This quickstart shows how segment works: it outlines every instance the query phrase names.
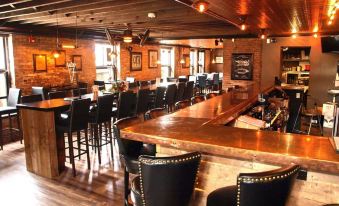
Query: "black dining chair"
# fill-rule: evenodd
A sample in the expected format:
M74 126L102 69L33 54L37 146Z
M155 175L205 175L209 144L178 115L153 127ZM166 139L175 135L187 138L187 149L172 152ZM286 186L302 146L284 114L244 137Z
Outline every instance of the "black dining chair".
M137 99L136 110L137 110L136 112L138 116L144 116L145 112L147 112L149 108L150 98L150 90L148 89L140 89L137 94Z
M125 139L122 138L120 131L122 129L134 125L142 123L144 121L139 118L135 116L136 117L129 117L121 119L115 122L113 126L113 132L118 144L119 152L120 157L124 163L124 198L125 206L129 205L128 201L128 197L130 192L129 187L129 174L138 174L138 159L140 155L148 155L155 156L156 152L153 147L148 147L150 146L141 142Z
M62 91L56 91L54 92L49 92L48 95L49 99L56 99L65 98L66 96L66 92Z
M76 88L78 89L73 89L72 92L72 96L75 97L76 97L87 94L88 93L87 88Z
M43 87L33 86L32 89L32 94L39 94L41 95L43 100L47 100L48 98L48 94L47 89L46 89Z
M207 198L207 206L226 206L224 205L234 206L285 206L300 167L299 165L294 165L270 171L255 173L240 173L237 180L237 185L231 186L226 187L218 189L209 194Z
M85 154L87 154L87 165L90 170L90 157L89 153L88 132L89 114L89 110L91 102L91 99L81 99L77 100L73 100L70 108L70 112L65 113L61 113L58 117L56 125L57 131L64 134L67 133L68 144L68 148L64 148L69 150L69 158L72 165L73 176L76 176L75 163L75 158L80 157ZM80 131L84 131L85 135L84 140L85 138L84 144L85 142L86 149L82 149L80 143L81 135ZM73 133L75 132L77 133L77 137L75 141L73 139ZM73 145L74 141L78 143L78 147L74 147ZM78 151L78 155L74 155L74 150Z
M101 152L101 147L105 145L110 145L112 161L114 157L113 154L113 140L111 128L111 119L112 117L111 112L113 107L114 95L105 95L103 96L99 96L97 102L97 104L91 109L90 114L89 122L91 131L91 140L94 140L90 146L94 147L96 152L98 152L98 156L99 164L101 164L101 157L100 150ZM105 132L105 137L103 137L102 127L104 126Z
M139 87L146 87L150 85L150 82L145 80L141 81L139 81L137 82Z
M176 100L175 100L176 102L179 101L185 100L183 98L185 90L186 84L187 83L181 82L179 83L178 83L176 95Z
M29 103L36 102L44 100L43 99L41 94L33 94L31 95L22 96L21 99L21 103Z
M94 80L94 85L97 85L99 89L100 90L104 90L105 88L105 82L103 81L98 80Z
M113 114L114 120L118 120L127 117L135 116L136 114L136 110L137 98L136 94L131 91L126 91L128 92L123 92L119 94L117 109L115 111L113 108Z
M190 100L193 96L194 82L192 81L188 81L187 83L186 81L186 85L185 87L183 96L183 100L188 100L186 99Z
M175 98L176 98L177 86L174 84L170 84L172 85L168 85L165 95L165 104L168 110L168 112L172 112L174 110Z
M136 82L130 82L129 81L128 86L129 89L133 89L138 87L138 83Z
M20 123L20 119L16 105L19 103L21 95L21 90L16 88L10 88L9 91L7 101L7 106L1 107L0 108L0 149L3 150L3 143L4 145L3 138L3 133L2 118L3 116L7 116L9 121L9 125L10 137L12 140L13 136L13 130L18 131L21 133ZM12 120L12 116L16 116L17 124L17 128L13 128ZM22 134L20 134L20 143L22 143Z
M195 184L201 159L201 154L197 152L171 157L159 157L139 156L139 175L132 180L131 189L131 198L135 206L188 206L190 203L193 192L194 192Z

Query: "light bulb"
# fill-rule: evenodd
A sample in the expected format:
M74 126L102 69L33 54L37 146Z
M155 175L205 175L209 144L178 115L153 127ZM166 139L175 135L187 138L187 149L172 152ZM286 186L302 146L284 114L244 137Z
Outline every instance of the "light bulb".
M246 25L244 24L241 25L241 29L242 31L246 30Z

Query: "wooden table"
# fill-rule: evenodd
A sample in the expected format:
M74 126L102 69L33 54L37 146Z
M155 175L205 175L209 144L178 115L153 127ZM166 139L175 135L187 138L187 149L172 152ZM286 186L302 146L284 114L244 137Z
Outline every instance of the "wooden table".
M239 172L253 172L267 170L295 163L310 171L311 175L306 183L298 183L298 190L292 195L300 201L296 204L292 203L288 205L312 205L309 201L326 203L324 198L330 199L334 202L339 202L338 196L339 188L339 156L334 150L328 138L322 137L253 130L230 127L224 125L235 118L257 100L257 95L260 91L257 87L227 93L194 105L171 114L123 129L121 133L123 138L156 144L158 155L174 155L192 151L199 151L203 153L203 161L200 171L198 189L203 192L202 205L208 193L219 187L235 184L236 176ZM309 194L315 190L318 194ZM269 92L272 88L265 90Z

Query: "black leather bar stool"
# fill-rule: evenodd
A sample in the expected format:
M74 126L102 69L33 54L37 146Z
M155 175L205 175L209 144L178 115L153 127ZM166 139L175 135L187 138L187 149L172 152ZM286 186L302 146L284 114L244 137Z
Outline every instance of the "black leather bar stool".
M185 90L186 84L185 82L180 82L179 84L178 82L176 97L175 101L177 102L180 101L185 100L183 99Z
M41 87L33 86L32 89L32 94L39 94L41 95L43 100L49 99L48 98L48 94L47 90L43 87Z
M200 94L204 94L204 92L206 88L207 84L206 83L207 79L206 75L200 75L199 77L198 75L197 87L199 88L199 92Z
M31 95L22 96L21 99L21 103L29 103L36 102L44 100L43 99L41 94L33 94Z
M134 206L188 206L195 188L195 183L201 159L201 154L197 152L171 157L157 157L139 156L139 176L133 179L131 189L131 195Z
M56 127L58 132L67 133L68 141L69 156L71 164L72 164L73 176L76 176L75 163L75 158L87 153L87 159L88 169L90 169L90 160L88 140L88 133L89 111L91 100L89 99L80 99L78 100L73 100L71 104L70 111L66 113L62 113L57 121ZM79 144L80 140L80 131L84 131L85 135L85 141L86 149L81 149ZM78 140L74 141L72 136L73 132L77 132L77 139ZM78 148L73 147L73 142L78 142ZM77 149L78 153L77 155L74 155L74 149Z
M140 89L137 94L136 112L137 115L144 117L145 112L147 112L149 108L150 96L150 90L148 89Z
M103 96L99 96L97 102L96 106L95 106L91 109L89 122L91 127L91 132L92 136L91 140L94 140L94 144L90 145L98 152L98 156L99 164L101 164L101 156L100 151L102 146L105 145L110 144L112 161L114 157L113 152L113 140L111 128L111 119L112 117L111 112L113 107L114 95L105 95ZM104 124L105 134L105 138L103 138L102 133L102 127Z
M10 136L11 140L13 135L12 133L12 130L14 130L12 123L12 116L15 115L16 115L17 124L18 128L16 129L20 132L21 131L20 126L20 118L18 113L18 109L16 107L17 104L19 103L21 94L21 90L16 88L10 88L9 91L7 101L7 106L3 107L0 107L0 149L3 150L3 133L2 118L3 116L7 116L9 120L9 126ZM20 133L20 141L22 144L22 136Z
M239 174L237 181L237 185L231 186L226 187L218 189L209 194L207 198L207 206L226 206L224 205L233 206L285 206L289 196L293 184L298 172L300 168L298 165L293 165L287 167L265 172L255 173L243 173Z
M207 94L206 95L206 99L210 99L219 95L216 93L209 93Z
M113 108L112 113L114 120L118 120L127 117L131 117L136 115L136 110L137 98L136 94L131 91L129 91L125 92L119 93L118 102L117 108Z
M149 145L140 142L121 138L120 130L133 125L138 124L144 122L140 118L136 117L128 117L119 120L113 125L113 129L114 135L117 141L119 149L119 154L125 165L124 174L124 186L125 194L124 192L125 202L125 206L129 205L128 203L129 187L129 173L138 174L138 159L140 155L149 155L154 156L156 152L153 147L148 147Z
M172 85L168 85L165 95L165 103L168 110L168 112L172 112L174 109L176 94L177 90L177 86L174 84L170 84Z
M191 100L191 99L193 96L194 83L193 81L190 81L186 82L186 84L183 96L183 100Z
M191 106L191 101L187 100L183 100L183 101L176 102L175 107L176 110L184 109L185 108Z
M66 97L66 93L63 91L56 91L54 92L49 92L48 95L49 99L53 99L64 98Z
M157 87L155 93L155 97L154 101L152 105L153 108L160 108L164 107L165 103L164 99L165 97L166 87Z

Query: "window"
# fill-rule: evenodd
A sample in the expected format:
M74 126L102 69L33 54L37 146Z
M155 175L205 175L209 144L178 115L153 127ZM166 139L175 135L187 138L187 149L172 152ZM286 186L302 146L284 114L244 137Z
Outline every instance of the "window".
M110 53L112 50L112 46L108 44L95 44L95 51L96 65L97 69L104 69L108 67L106 66L111 66L112 64L112 57L110 54Z
M160 56L161 60L161 78L165 79L168 77L174 77L173 64L173 53L171 48L161 48L161 52Z
M96 79L99 80L105 81L110 80L116 80L118 77L118 71L116 70L120 70L119 59L119 48L120 48L117 44L116 49L117 55L111 55L113 48L110 44L98 43L95 46L96 69ZM114 67L114 72L113 70Z
M8 75L7 54L7 48L6 44L7 38L3 36L0 36L0 104L4 104L5 100L7 97L9 81Z

